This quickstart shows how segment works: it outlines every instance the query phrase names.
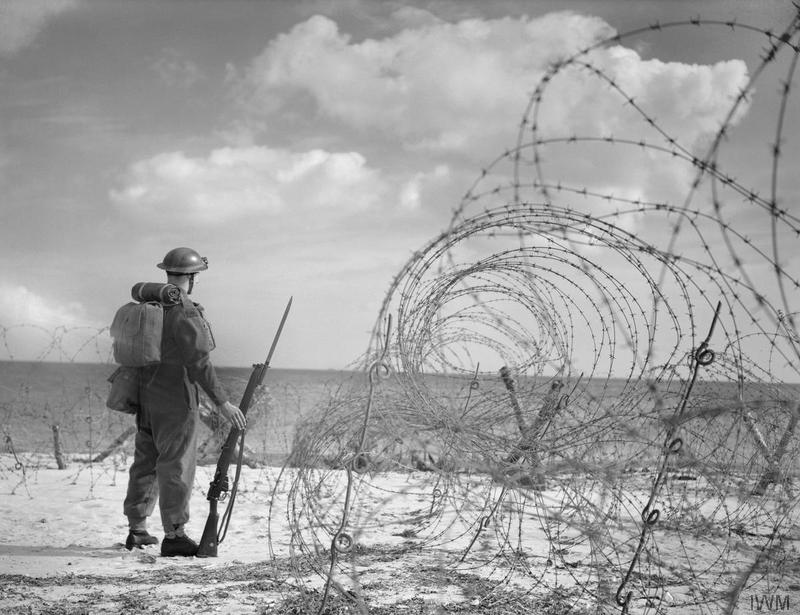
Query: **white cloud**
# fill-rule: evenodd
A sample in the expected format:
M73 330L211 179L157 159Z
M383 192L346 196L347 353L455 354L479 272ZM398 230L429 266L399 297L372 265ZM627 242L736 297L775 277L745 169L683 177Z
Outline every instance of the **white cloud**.
M0 7L0 55L6 54L10 55L31 44L47 24L50 19L66 11L79 6L79 0L4 0Z
M425 18L389 37L354 42L332 19L316 15L273 40L242 74L247 87L236 90L249 110L261 108L273 118L282 100L287 114L300 94L312 97L320 117L363 132L378 130L408 149L455 155L483 165L516 144L518 127L533 90L550 65L614 34L613 28L598 18L563 12L537 18L467 19L454 24ZM634 99L648 115L689 150L718 128L748 77L745 63L735 60L704 66L643 59L636 51L617 45L602 46L580 59L594 65L625 92L623 96L587 69L574 66L563 70L547 85L537 119L538 136L632 137L663 145L665 140L627 103L626 96ZM549 178L572 183L570 175L577 159L594 170L579 178L584 182L620 183L618 177L648 177L663 170L664 160L631 153L606 155L577 148L548 160ZM647 194L647 186L621 180L623 189L651 200L671 200L674 195ZM405 186L404 202L411 205L415 200L413 180Z
M520 178L530 186L537 181L571 188L562 192L550 189L548 196L551 202L602 215L631 207L630 201L684 205L698 172L691 162L691 156L704 157L708 152L703 148L726 120L735 124L747 110L747 105L740 106L732 118L728 117L740 92L749 81L745 62L732 60L709 66L683 64L641 59L635 51L613 46L591 55L586 61L605 75L603 79L585 68L577 66L565 69L553 78L544 91L536 119L539 139L576 137L574 143L544 144L537 148L540 165L520 164ZM648 220L661 229L665 224L660 218L625 215L614 219L615 224L631 232L639 232ZM538 191L520 191L521 199L542 199ZM529 160L534 156L528 149L522 158ZM599 196L585 198L580 193L585 191ZM626 98L634 101L636 106L623 104ZM694 205L703 205L695 194Z
M404 210L418 210L422 205L422 193L425 186L434 182L440 184L447 181L450 177L450 169L445 165L439 165L430 173L417 173L401 185L399 195L399 207Z
M561 13L534 20L505 18L494 20L467 19L457 23L432 22L404 30L389 38L352 43L348 35L340 32L335 21L316 15L272 41L246 72L251 97L273 110L274 97L282 91L289 97L294 90L312 94L322 114L359 128L376 128L399 137L406 146L443 150L463 149L480 142L497 143L496 134L506 143L514 133L515 119L523 110L533 84L551 62L613 33L609 26L597 18Z
M748 79L747 67L742 60L729 60L710 65L687 64L675 62L663 62L657 59L643 60L636 51L616 46L591 56L591 63L605 73L630 98L674 138L690 149L703 137L718 130ZM595 78L586 83L577 83L568 87L582 89L582 95L572 97L581 103L573 108L573 113L586 112L584 123L602 127L609 133L623 134L628 127L642 134L647 124L619 94L613 91ZM747 105L739 109L734 119L740 118Z
M123 186L110 192L112 201L128 212L138 217L157 215L163 219L210 225L255 213L265 215L313 213L345 214L367 210L378 205L388 189L388 184L378 171L370 168L363 156L356 152L330 152L319 150L297 153L260 146L236 148L227 147L214 150L206 157L190 157L182 152L163 153L134 164L129 169Z

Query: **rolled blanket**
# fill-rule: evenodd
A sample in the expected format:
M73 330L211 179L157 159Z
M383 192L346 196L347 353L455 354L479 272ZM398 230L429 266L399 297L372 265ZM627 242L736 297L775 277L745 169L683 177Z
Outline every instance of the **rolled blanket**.
M159 302L165 305L172 305L181 302L181 292L179 288L173 284L161 283L151 283L141 282L136 284L132 287L131 294L132 298L138 302L149 302L154 301Z

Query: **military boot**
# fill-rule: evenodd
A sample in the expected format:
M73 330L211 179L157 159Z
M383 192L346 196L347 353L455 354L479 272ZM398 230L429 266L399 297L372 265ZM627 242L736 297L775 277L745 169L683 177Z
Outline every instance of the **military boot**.
M145 530L130 530L125 543L125 547L129 550L131 550L135 547L142 548L147 545L151 545L158 544L158 539L150 534Z
M174 537L165 537L162 542L161 547L161 555L166 557L179 556L195 556L198 550L198 544L187 536L183 535L177 535Z

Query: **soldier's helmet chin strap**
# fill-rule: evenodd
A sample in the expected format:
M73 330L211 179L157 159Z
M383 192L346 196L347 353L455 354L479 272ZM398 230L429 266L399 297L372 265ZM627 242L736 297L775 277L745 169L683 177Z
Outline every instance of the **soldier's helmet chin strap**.
M197 272L188 273L168 272L168 275L177 276L181 277L186 276L188 277L188 288L186 292L188 296L191 294L194 286L194 282Z

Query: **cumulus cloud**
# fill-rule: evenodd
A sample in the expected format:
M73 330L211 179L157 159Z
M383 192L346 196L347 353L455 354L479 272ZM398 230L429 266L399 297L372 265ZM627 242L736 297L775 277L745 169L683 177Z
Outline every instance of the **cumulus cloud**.
M163 153L133 164L128 171L122 186L110 192L112 201L131 214L145 217L156 214L163 219L210 225L251 214L274 216L279 214L328 213L344 214L363 211L377 206L386 195L389 185L379 172L369 167L364 157L356 152L330 152L318 149L299 153L259 146L227 147L214 150L206 157L191 157L182 152Z
M550 63L613 33L609 26L597 18L561 13L534 20L506 18L493 20L466 19L457 23L431 22L405 29L391 37L354 42L330 19L316 15L273 40L245 72L253 99L267 101L271 109L276 92L306 92L313 96L322 114L360 128L377 128L400 137L407 146L443 150L462 149L496 134L509 135L527 100L532 85Z
M693 147L698 140L719 129L739 94L748 82L747 66L740 60L729 60L710 65L702 65L660 61L656 59L644 60L633 50L618 46L614 46L591 56L591 65L602 71L623 93L613 90L597 78L581 79L580 71L566 81L573 95L572 99L580 102L570 111L586 129L601 127L609 134L613 131L620 135L627 130L641 133L646 125L645 121L625 100L631 99L662 128L688 148ZM738 109L733 120L739 118L746 110L746 105Z
M237 91L249 110L261 108L266 113L289 112L300 96L311 97L319 116L361 131L378 130L406 148L444 154L455 154L484 163L516 143L518 128L534 87L553 64L613 35L615 31L601 19L561 11L537 18L467 19L454 23L424 18L385 38L354 41L331 19L317 15L272 40L241 74L245 86ZM745 64L737 60L702 66L643 59L635 50L618 45L603 45L580 58L600 70L623 90L624 96L586 68L573 67L561 71L545 91L546 99L537 118L542 136L573 135L598 136L642 130L643 119L636 116L626 97L634 98L643 109L690 147L719 126L748 77Z
M743 104L730 116L737 98L750 79L744 61L731 60L708 66L643 59L633 50L615 46L600 50L583 60L589 68L577 65L563 70L550 81L541 98L537 116L537 138L575 138L575 142L542 144L537 150L540 165L536 167L522 165L523 180L570 187L574 192L550 192L553 202L592 211L598 215L627 207L614 199L679 205L685 202L698 170L690 163L692 156L704 157L710 136L715 134L726 120L735 124L748 109ZM641 219L633 215L624 226L631 231ZM602 196L586 198L576 195L574 189Z
M47 24L50 19L66 11L79 6L79 0L4 0L0 8L0 55L6 54L10 55L31 44Z
M451 24L427 14L405 11L396 18L406 27L386 37L355 41L331 19L317 14L277 37L242 71L230 66L229 84L248 110L262 110L252 121L279 127L281 118L319 127L328 140L351 138L354 131L378 131L405 148L439 155L452 171L438 175L429 168L406 168L404 177L388 177L356 152L334 152L319 149L296 153L257 145L242 123L234 125L237 146L216 149L206 156L192 157L182 152L163 153L131 165L121 185L111 193L112 201L129 212L209 225L255 212L269 216L291 212L356 212L391 203L409 212L424 206L425 187L464 176L464 163L484 165L515 144L520 120L535 86L552 65L615 34L602 19L561 11L538 18L465 19ZM541 137L607 137L641 139L664 146L664 137L638 115L629 98L690 151L717 129L747 80L746 65L737 59L706 66L643 59L637 51L618 45L602 45L580 59L606 76L606 80L578 64L560 71L547 85L535 120ZM546 149L542 165L546 180L605 192L612 185L614 195L634 195L644 201L675 202L692 179L692 167L676 168L674 160L637 149L617 147L612 151L583 143L579 147L555 146ZM316 113L297 113L298 100L314 104Z

